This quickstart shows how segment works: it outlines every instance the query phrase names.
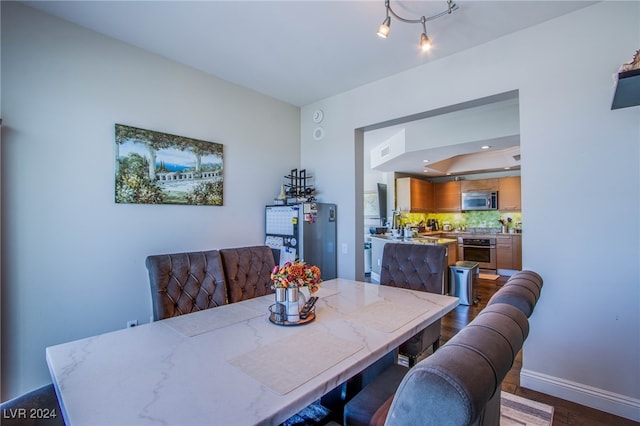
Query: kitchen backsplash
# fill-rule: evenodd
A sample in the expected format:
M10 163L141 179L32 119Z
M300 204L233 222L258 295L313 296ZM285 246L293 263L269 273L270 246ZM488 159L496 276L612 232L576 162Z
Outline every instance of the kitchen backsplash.
M454 230L464 227L469 228L500 228L501 226L499 219L507 220L509 218L513 219L508 225L508 229L515 228L516 222L522 222L522 217L521 212L508 212L502 213L493 209L492 211L472 211L461 213L406 213L402 215L401 220L403 226L407 224L415 225L421 222L426 223L427 219L437 219L441 230L444 222L448 222Z

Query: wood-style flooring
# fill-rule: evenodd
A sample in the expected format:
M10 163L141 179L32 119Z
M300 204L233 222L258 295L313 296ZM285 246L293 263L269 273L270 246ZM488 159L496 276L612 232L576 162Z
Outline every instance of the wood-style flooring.
M553 426L570 425L597 426L638 426L639 423L604 412L521 387L519 379L522 365L522 353L520 353L510 371L503 382L502 390L514 394L549 405L554 406L554 415ZM479 302L472 306L459 305L456 309L445 316L442 322L442 334L440 345L442 345L452 337L474 318L484 307L493 294L507 281L508 277L501 277L496 280L490 280L480 279L477 288L477 292L480 297ZM541 295L544 297L544 286Z

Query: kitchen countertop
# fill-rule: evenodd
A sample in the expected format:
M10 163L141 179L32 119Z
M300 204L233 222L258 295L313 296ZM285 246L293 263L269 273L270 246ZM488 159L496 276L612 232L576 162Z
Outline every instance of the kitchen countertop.
M436 237L422 234L417 237L408 238L400 237L394 237L390 235L384 235L376 234L369 237L395 243L416 244L446 245L454 243L457 243L457 239ZM438 234L436 231L434 234Z
M512 233L508 233L485 231L444 231L438 230L440 231L431 231L418 234L420 235L424 235L428 236L445 234L449 235L470 236L521 236L522 232L518 233L516 232Z

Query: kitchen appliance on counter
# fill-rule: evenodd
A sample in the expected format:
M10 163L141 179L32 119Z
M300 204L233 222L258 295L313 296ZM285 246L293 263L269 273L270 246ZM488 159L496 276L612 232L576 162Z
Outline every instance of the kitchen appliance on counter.
M485 269L494 271L497 269L496 254L496 238L490 237L471 238L459 237L458 241L459 257L464 261L479 262L479 269Z
M426 227L431 231L437 231L439 230L439 226L437 220L435 219L427 219L427 223Z
M463 211L484 210L498 210L498 195L497 191L475 191L473 192L463 192L461 198L461 208Z
M274 252L276 264L283 265L286 261L303 260L309 264L320 267L322 280L327 280L337 278L337 254L336 250L337 232L336 223L337 219L336 204L307 202L298 204L265 206L265 245L271 247Z

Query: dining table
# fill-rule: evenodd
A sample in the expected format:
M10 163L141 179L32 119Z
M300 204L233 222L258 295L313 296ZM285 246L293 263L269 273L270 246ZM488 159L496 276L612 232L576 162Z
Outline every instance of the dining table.
M278 425L398 347L402 343L455 308L460 300L455 297L337 278L323 282L316 301L314 315L299 323L274 324L269 309L276 301L272 294L60 344L46 348L46 359L66 425L107 425L111 426L156 425Z

